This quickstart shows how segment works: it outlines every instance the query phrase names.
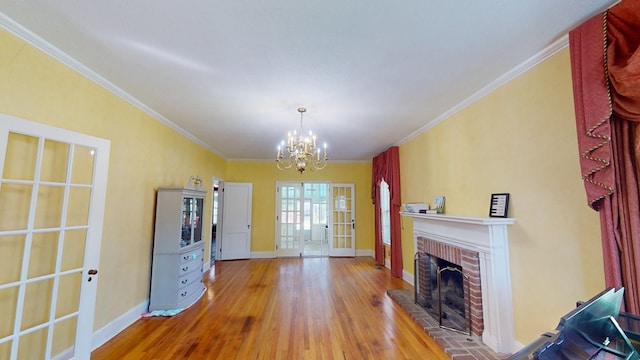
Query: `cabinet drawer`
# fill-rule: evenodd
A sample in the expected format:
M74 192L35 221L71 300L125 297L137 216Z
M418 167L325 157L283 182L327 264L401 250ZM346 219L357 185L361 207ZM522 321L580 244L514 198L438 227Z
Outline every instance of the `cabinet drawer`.
M194 294L195 295L198 294L199 295L202 291L204 287L202 281L196 281L180 289L178 293L178 303L182 302L184 300L192 298Z
M198 272L202 273L202 259L196 259L179 265L178 268L178 273L180 277L185 275L188 273L193 271L197 269L199 270Z
M203 253L203 249L198 249L183 253L182 253L178 256L180 256L180 263L184 263L197 259L202 259Z
M201 271L193 271L181 277L178 280L178 288L182 288L195 281L199 279L202 280L202 276L203 276Z

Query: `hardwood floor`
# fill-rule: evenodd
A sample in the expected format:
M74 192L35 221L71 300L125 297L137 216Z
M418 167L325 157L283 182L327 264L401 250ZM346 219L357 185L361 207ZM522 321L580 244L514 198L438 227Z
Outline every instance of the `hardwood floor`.
M448 360L449 358L441 349L385 292L389 289L411 288L407 283L391 276L387 269L376 269L374 259L367 257L352 258L303 258L261 259L218 262L206 277L207 292L192 307L173 317L142 318L93 353L92 359L346 359L415 359Z

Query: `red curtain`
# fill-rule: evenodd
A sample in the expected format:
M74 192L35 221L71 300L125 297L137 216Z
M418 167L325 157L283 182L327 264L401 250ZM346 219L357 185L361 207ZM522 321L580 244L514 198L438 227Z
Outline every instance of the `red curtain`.
M401 235L400 209L401 205L400 173L399 158L399 148L394 146L373 158L372 165L372 198L374 205L375 217L374 221L375 227L375 259L378 264L384 265L384 250L382 238L380 202L380 185L382 180L386 181L389 185L390 197L390 221L391 243L391 274L395 277L402 277L403 265Z
M640 132L638 124L640 117L640 1L623 1L608 11L591 19L570 33L570 43L576 119L583 177L589 205L600 212L606 287L625 287L625 311L640 314L640 217L639 174L638 166L640 158Z

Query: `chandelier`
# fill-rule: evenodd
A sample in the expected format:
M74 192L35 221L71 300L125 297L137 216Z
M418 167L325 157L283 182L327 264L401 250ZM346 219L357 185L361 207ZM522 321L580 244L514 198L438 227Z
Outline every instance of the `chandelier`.
M328 160L326 143L324 143L324 151L321 156L321 149L316 146L316 136L310 130L307 137L303 131L303 115L307 109L302 107L297 109L300 114L300 132L298 135L297 131L289 132L287 135L286 145L284 139L278 147L278 151L276 159L277 168L281 170L290 169L294 164L298 172L303 173L309 164L309 170L315 171L325 169Z

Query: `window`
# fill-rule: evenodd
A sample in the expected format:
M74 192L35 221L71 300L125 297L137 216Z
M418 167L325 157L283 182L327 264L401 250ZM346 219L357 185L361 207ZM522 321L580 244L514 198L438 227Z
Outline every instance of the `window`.
M382 239L384 244L390 245L391 241L390 230L390 193L388 183L382 179L380 186L380 199L381 223Z

